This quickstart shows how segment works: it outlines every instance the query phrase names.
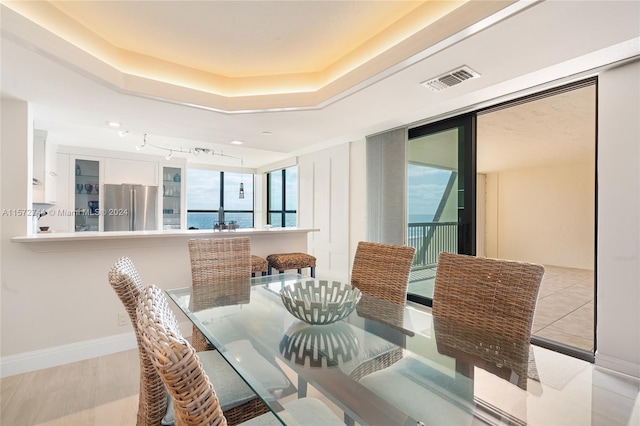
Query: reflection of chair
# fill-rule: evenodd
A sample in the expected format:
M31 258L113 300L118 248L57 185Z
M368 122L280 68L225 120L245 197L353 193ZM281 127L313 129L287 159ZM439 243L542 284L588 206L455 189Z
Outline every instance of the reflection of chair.
M151 285L143 293L137 309L138 326L141 330L142 340L152 362L170 393L174 403L176 419L176 425L202 425L207 424L225 426L229 419L218 398L221 393L219 386L217 392L204 369L200 359L194 348L180 334L177 323L160 289ZM293 418L293 422L301 424L311 424L334 425L341 424L340 420L325 406L317 400L302 399L283 406ZM262 417L253 418L247 423L254 425L278 423L269 413Z
M123 304L130 318L138 344L140 368L140 380L139 401L137 417L137 425L159 425L165 415L167 407L166 389L152 364L142 344L140 332L137 325L136 307L144 288L138 273L132 261L126 257L119 258L109 272L108 277L110 283Z
M442 354L456 358L457 362L463 363L470 367L476 366L513 383L526 391L529 366L529 350L530 346L529 339L524 339L517 341L498 336L492 332L488 332L479 328L462 325L454 321L443 318L434 317L434 330L438 352Z
M406 303L407 288L411 266L416 249L412 247L366 242L361 241L358 245L354 259L351 278L351 284L360 289L362 293L367 294L402 305Z
M543 266L521 262L483 258L442 252L439 257L435 282L432 312L435 317L448 319L477 328L512 341L529 341L538 291L544 272Z
M192 239L188 241L193 287L205 284L218 285L223 286L227 283L251 277L251 263L250 238L246 237L236 238ZM192 345L199 351L213 348L199 330L193 326Z
M190 299L190 311L195 312L215 307L246 304L250 302L251 288L251 280L248 278L229 282L230 285L222 286L218 284L201 284L192 287L192 296Z

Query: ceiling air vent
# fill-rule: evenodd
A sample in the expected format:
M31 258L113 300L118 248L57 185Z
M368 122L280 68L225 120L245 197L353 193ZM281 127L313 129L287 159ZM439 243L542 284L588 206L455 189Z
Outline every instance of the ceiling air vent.
M448 72L433 79L420 83L420 84L433 90L434 91L440 91L458 84L464 81L480 77L480 74L465 65L452 71Z

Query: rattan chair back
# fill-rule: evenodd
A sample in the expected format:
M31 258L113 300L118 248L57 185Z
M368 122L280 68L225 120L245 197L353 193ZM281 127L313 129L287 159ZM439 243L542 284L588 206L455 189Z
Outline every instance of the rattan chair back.
M223 285L230 282L245 279L250 279L252 273L250 239L249 237L231 238L193 239L188 241L188 245L193 286L206 285ZM194 325L192 337L192 344L197 351L209 350L214 348Z
M408 282L415 251L414 247L367 242L360 241L358 245L354 259L351 277L351 284L360 289L362 293L403 305L406 304Z
M109 282L124 306L130 318L138 344L138 348L140 367L140 379L139 402L137 417L137 426L158 426L166 412L167 406L166 391L161 379L151 362L142 344L140 332L137 325L137 305L144 288L138 273L132 261L126 257L121 257L108 273Z
M544 266L535 264L447 253L443 252L439 256L435 281L432 312L435 317L446 318L471 327L475 327L514 341L529 340L539 287L544 273Z
M175 316L169 307L161 289L150 285L141 295L137 310L137 323L141 333L142 341L152 363L157 370L172 398L175 411L175 426L192 425L215 425L226 426L227 422L212 384L207 376L194 348L181 336Z

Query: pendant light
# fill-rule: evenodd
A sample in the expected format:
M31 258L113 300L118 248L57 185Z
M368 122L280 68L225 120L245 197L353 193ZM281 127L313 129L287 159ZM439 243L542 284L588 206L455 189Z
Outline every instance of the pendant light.
M245 198L243 180L243 159L241 159L241 181L239 191L239 199L243 199Z

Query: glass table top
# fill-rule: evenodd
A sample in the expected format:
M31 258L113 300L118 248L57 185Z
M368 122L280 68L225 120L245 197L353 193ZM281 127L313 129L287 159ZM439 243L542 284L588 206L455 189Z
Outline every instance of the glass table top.
M300 281L321 281L295 274L280 274L217 285L207 285L167 290L167 294L220 352L229 363L277 416L285 402L297 397L305 397L310 385L343 412L347 423L396 425L443 424L527 424L526 402L528 397L540 392L541 386L535 363L536 355L566 357L541 348L534 348L526 342L514 342L483 334L481 330L435 318L424 309L391 303L363 294L352 313L333 324L313 325L300 320L286 310L279 291ZM513 395L517 403L510 402L503 395Z

